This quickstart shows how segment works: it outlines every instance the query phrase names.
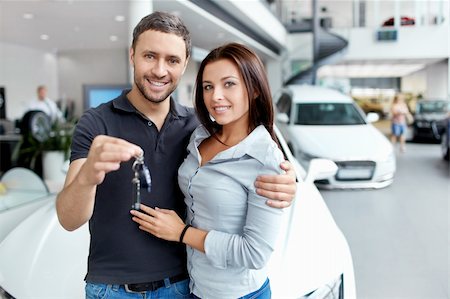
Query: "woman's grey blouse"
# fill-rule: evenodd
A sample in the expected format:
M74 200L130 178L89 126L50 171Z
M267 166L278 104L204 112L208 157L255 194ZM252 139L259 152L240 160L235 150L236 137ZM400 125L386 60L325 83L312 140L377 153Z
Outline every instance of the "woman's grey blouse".
M237 298L258 290L267 278L265 266L274 248L282 216L283 210L269 207L265 203L267 199L256 194L254 184L256 177L262 174L278 174L283 173L279 166L284 159L282 153L262 124L254 130L240 143L218 154L206 164L201 166L201 157L198 150L200 143L210 135L204 127L200 126L193 132L188 148L188 155L179 169L178 176L179 185L184 194L187 207L187 217L186 222L197 228L208 231L205 243L205 254L187 246L187 265L191 280L191 290L197 296L203 298Z

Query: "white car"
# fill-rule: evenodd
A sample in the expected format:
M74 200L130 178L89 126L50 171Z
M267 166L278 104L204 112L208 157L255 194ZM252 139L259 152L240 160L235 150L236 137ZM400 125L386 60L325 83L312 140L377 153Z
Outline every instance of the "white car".
M19 167L8 170L1 178L0 185L0 242L7 236L9 232L15 228L21 221L30 215L47 202L50 194L47 187L37 174L28 169Z
M334 174L338 168L332 161L319 159L312 161L308 173L294 159L280 133L277 129L277 135L287 158L294 165L298 178L297 198L284 215L282 227L276 248L269 263L269 274L273 298L299 298L308 295L312 298L356 298L355 280L351 254L346 239L334 221L322 197L313 183L314 179L322 179ZM48 203L25 220L0 243L0 298L56 298L60 299L71 298L84 298L84 279L87 269L87 260L89 245L89 233L87 223L74 232L66 232L58 222L53 195Z
M284 88L274 97L276 112L276 123L298 161L306 168L313 158L323 158L332 160L337 164L339 169L335 176L315 182L321 188L382 188L392 184L396 168L396 161L393 147L387 138L370 123L378 120L378 114L370 113L366 116L353 99L335 90L322 87L305 85L289 85Z

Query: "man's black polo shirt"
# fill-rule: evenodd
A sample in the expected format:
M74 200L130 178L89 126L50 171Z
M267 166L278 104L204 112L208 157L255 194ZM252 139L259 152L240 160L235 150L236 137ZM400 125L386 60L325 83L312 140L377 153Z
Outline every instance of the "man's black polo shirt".
M133 186L131 181L134 175L131 168L134 158L130 161L122 163L120 169L107 174L103 183L97 187L94 211L89 223L89 227L91 235L90 252L88 260L88 273L86 277L87 282L111 284L139 283L159 280L186 272L185 255L185 248L177 243L161 240L139 229L137 224L131 220L130 210L132 202ZM131 105L126 96L129 91L124 91L121 96L96 108L88 110L80 119L73 135L71 161L87 157L89 149L94 137L101 134L121 138L140 146L144 151L146 165L150 168L152 183L151 193L141 190L142 203L150 206L176 210L183 219L185 208L183 198L177 183L177 172L186 155L186 148L191 134L198 124L193 109L182 106L171 99L170 111L160 131L159 132L154 124L143 116Z

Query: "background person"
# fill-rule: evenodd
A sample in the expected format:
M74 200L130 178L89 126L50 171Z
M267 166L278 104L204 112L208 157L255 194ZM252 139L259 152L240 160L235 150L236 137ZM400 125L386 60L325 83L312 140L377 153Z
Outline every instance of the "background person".
M134 175L132 170L133 158L145 151L145 163L150 169L152 177L152 193L141 192L142 202L148 205L174 210L180 215L186 214L183 198L177 183L177 171L186 155L186 149L190 136L199 123L192 109L181 106L171 96L185 70L191 51L191 41L189 32L178 16L160 12L155 12L141 19L133 31L133 39L129 54L130 62L134 69L134 80L131 90L126 90L116 99L85 112L77 124L72 141L71 161L63 190L58 194L56 204L59 221L66 230L75 230L89 220L90 244L86 282L86 298L190 298L186 261L186 253L183 245L159 239L141 231L132 220L129 211L132 203L133 185L131 181ZM257 180L267 190L260 193L274 199L292 200L295 193L295 176L291 170L288 175L266 176L265 182ZM282 207L290 204L274 201L273 205Z
M37 87L37 97L30 102L27 107L27 111L37 110L42 111L47 114L53 124L57 121L62 122L64 121L63 114L57 106L56 103L47 97L47 89L45 85L41 85Z
M148 214L136 211L130 211L141 229L163 239L187 244L188 271L191 278L191 290L195 296L202 298L271 298L271 290L265 266L274 248L281 221L282 211L265 205L263 198L256 194L253 183L259 173L274 174L280 173L279 165L283 160L283 155L277 144L273 128L273 111L271 94L266 74L262 63L255 53L243 45L232 43L212 50L201 64L196 82L195 102L197 114L202 124L192 134L188 148L188 155L178 171L178 179L187 207L187 226L174 211L143 206L142 210Z
M407 127L407 117L412 117L406 104L404 101L403 96L397 94L394 98L391 109L391 141L395 147L397 140L400 144L400 151L404 153L406 149L405 146Z

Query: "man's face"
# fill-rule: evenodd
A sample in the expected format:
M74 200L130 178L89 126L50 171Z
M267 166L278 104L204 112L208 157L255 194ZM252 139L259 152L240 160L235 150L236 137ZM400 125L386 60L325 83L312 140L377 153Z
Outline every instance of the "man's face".
M159 103L167 99L176 88L187 65L186 48L184 40L180 37L174 34L160 32L158 31L148 30L140 35L134 49L130 48L130 58L134 68L134 81L141 94L148 100L154 103Z
M39 88L38 93L38 98L41 100L45 99L47 94L47 92L46 88Z

